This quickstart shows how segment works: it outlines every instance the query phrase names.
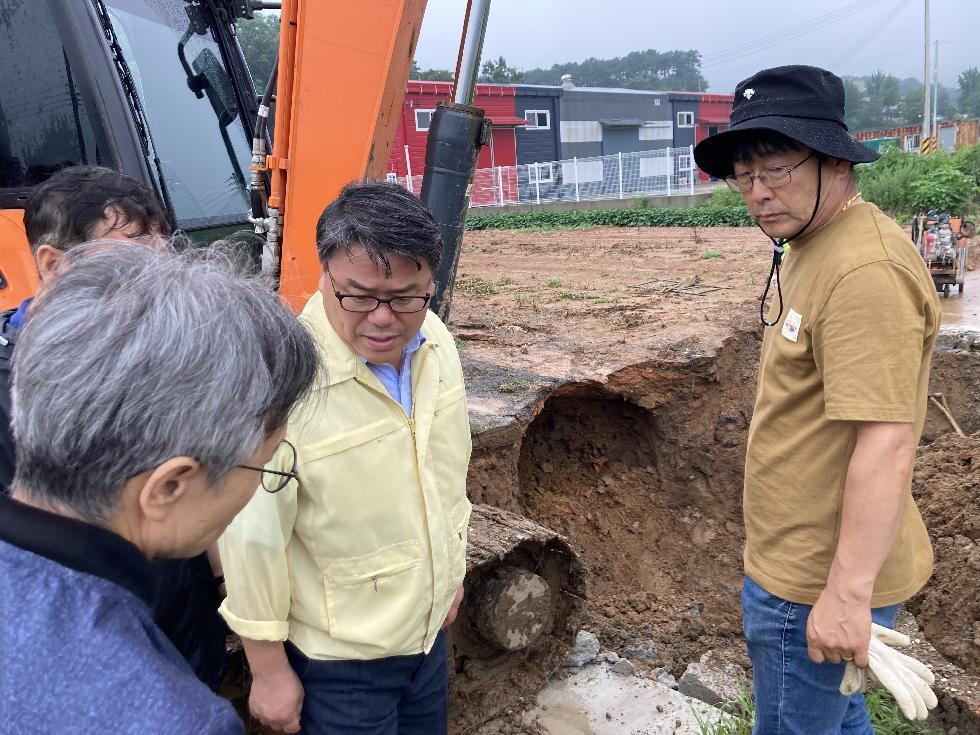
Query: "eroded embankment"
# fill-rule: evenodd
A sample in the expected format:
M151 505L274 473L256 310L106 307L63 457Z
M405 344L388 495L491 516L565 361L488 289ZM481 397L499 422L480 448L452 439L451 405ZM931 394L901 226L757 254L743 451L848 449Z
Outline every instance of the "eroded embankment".
M503 426L477 434L469 488L474 501L506 508L565 535L588 567L588 621L605 646L620 651L640 645L677 676L708 649L748 666L742 639L739 600L743 530L741 515L742 462L755 389L758 332L739 332L713 352L647 362L617 370L602 381L553 384L529 398L523 411L510 407L512 418ZM936 575L909 607L932 644L975 677L980 646L977 627L980 582L979 517L980 438L949 438L950 424L938 410L931 409L923 439L934 444L921 448L914 488L936 545ZM943 393L966 434L980 430L980 408L975 400L980 374L980 352L961 349L965 341L951 337L944 340L934 362L932 391ZM979 709L968 675L952 683L940 681L949 724L972 727Z

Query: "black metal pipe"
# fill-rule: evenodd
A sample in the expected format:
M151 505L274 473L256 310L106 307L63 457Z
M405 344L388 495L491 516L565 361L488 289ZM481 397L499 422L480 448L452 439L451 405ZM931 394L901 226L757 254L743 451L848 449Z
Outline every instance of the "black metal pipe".
M444 322L448 319L467 210L469 205L471 184L476 167L480 147L489 142L490 122L482 109L455 103L440 103L432 116L428 137L421 200L429 207L438 223L443 242L441 263L435 274L435 290L429 306Z

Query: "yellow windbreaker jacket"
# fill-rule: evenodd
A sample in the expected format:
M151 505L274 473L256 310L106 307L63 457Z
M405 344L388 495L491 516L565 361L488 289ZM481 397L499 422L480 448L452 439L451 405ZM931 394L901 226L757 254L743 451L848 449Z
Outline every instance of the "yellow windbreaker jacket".
M438 317L430 312L422 327L426 341L412 357L413 415L409 418L376 377L330 327L318 292L308 301L302 316L322 348L328 375L290 420L286 436L298 449L298 480L274 495L260 489L223 535L219 545L229 595L219 610L233 631L252 640L291 640L307 657L319 659L370 659L429 651L465 574L465 556L470 505L465 492L471 443L462 371L453 338ZM275 456L269 468L287 471L283 454Z

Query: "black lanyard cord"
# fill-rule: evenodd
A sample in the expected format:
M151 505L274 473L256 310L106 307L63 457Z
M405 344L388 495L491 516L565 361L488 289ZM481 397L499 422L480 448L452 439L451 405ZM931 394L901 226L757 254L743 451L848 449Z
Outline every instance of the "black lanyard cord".
M776 325L779 321L783 311L783 300L779 275L780 263L784 253L786 240L780 239L773 241L773 258L766 286L760 304L760 319L765 327L770 327ZM775 319L773 322L768 322L765 317L766 301L768 294L772 284L774 273L779 303L779 310Z

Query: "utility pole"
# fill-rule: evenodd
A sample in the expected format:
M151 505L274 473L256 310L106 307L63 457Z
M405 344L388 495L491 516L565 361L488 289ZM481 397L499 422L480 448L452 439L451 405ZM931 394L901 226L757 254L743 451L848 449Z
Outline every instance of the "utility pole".
M930 136L930 125L932 113L930 95L931 88L930 59L929 50L930 32L929 28L930 20L929 0L924 0L924 75L923 79L924 91L924 108L922 120L922 127L920 141L920 148Z
M939 42L937 38L934 43L935 50L933 72L933 98L932 133L936 138L934 148L937 152L939 149L939 126L938 122L939 78Z

